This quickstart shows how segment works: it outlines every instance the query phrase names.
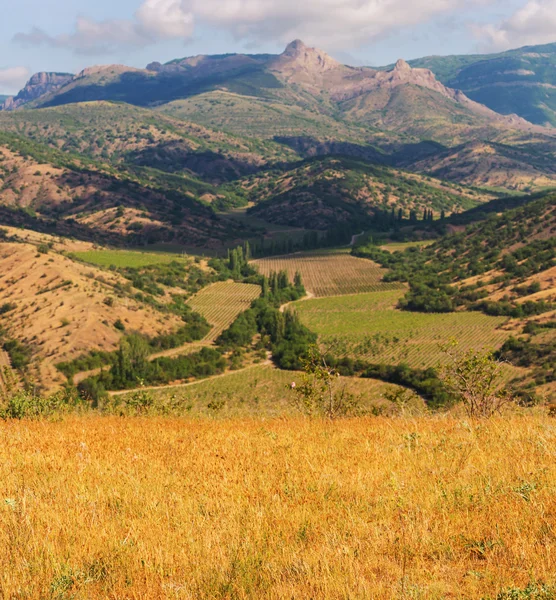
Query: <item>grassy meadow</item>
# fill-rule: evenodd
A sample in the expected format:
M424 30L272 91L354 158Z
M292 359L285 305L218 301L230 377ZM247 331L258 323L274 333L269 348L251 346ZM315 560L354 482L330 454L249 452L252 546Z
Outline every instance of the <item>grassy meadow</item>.
M516 415L479 423L448 417L343 420L332 423L308 419L254 420L188 420L164 418L68 417L60 421L0 422L0 588L2 598L35 599L152 598L401 599L554 599L556 591L556 426L549 417Z
M101 267L108 267L115 266L119 268L140 268L153 265L158 265L169 264L175 261L185 261L185 257L177 254L158 252L143 252L135 250L107 250L93 250L73 253L73 256L85 262Z
M185 415L196 418L262 418L276 418L298 416L299 412L292 402L292 392L288 389L293 382L300 384L303 378L302 373L279 370L272 365L263 362L207 380L149 391L152 397L153 411L159 414ZM345 377L339 380L337 388L345 390L358 398L361 410L367 413L374 407L381 407L387 412L395 409L385 397L386 392L401 388L376 380ZM115 394L111 401L111 409L117 411L123 409L136 392ZM407 410L416 411L422 408L422 403L415 400Z

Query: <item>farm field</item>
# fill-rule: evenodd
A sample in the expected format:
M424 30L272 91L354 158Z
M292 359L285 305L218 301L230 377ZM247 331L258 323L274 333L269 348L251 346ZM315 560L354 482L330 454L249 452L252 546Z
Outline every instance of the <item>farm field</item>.
M204 599L229 598L402 600L553 598L556 584L556 473L554 420L544 416L512 415L475 425L467 420L448 416L417 418L365 418L326 422L302 418L266 419L210 419L102 417L90 415L43 421L0 422L0 566L2 594L5 598L71 598Z
M175 261L184 261L188 259L182 255L159 252L144 252L136 250L92 250L83 252L75 252L71 255L90 264L102 267L106 267L115 266L121 268L140 268L152 265L164 264L168 264Z
M268 364L260 364L234 372L190 384L151 391L154 399L154 406L159 410L163 407L165 413L203 417L229 418L234 417L263 417L268 418L288 416L294 416L299 413L291 403L292 393L289 389L292 382L300 383L302 378L300 373L282 371ZM397 388L397 386L371 379L341 378L341 387L345 386L347 391L360 398L360 406L367 411L373 406L387 405L388 401L384 399L385 391ZM113 399L117 402L125 402L127 394L119 394Z
M394 308L403 290L354 295L347 297L317 299L296 303L295 307L303 322L319 335L322 343L333 348L336 355L356 356L374 362L383 362L393 364L404 362L415 368L425 368L436 366L443 357L439 344L448 342L452 338L458 339L462 349L496 348L501 346L511 333L500 328L507 321L507 317L492 317L476 312L464 312L440 314L430 314L399 311Z
M200 313L213 327L203 342L214 342L222 332L230 326L240 313L248 309L253 301L261 294L261 287L256 285L227 282L217 282L204 288L194 296L187 301L192 309Z
M292 280L296 272L300 273L306 289L317 298L379 291L404 289L403 284L381 282L386 271L371 261L354 257L349 254L349 248L344 251L340 250L319 252L307 252L290 255L260 259L253 262L263 274L268 275L272 272L286 271Z

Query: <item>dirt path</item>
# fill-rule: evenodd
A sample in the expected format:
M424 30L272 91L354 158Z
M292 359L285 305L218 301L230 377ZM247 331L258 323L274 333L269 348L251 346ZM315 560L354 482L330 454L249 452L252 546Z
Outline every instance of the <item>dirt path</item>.
M315 297L315 296L312 292L308 291L306 291L306 296L298 300L292 301L287 303L283 305L279 309L281 313L284 313L287 308L291 305L300 302L312 299L316 298Z
M264 366L273 366L272 360L268 359L266 361L248 366L241 369L224 371L226 372L210 377L196 380L191 382L180 384L171 384L156 386L144 386L146 387L117 391L112 391L108 392L110 396L119 396L131 393L138 390L145 391L168 390L188 387L230 376Z
M348 247L353 247L355 244L358 238L363 237L361 236L365 235L365 231L363 231L359 234L357 234L353 235L350 243Z

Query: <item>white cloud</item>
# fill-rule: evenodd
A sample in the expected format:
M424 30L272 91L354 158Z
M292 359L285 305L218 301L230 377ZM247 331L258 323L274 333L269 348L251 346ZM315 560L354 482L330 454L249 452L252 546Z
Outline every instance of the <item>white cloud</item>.
M20 89L25 84L29 77L30 73L28 69L20 66L21 67L15 67L3 69L0 69L0 92L12 93L13 92Z
M523 46L556 42L556 0L528 0L524 6L518 10L509 18L495 25L474 26L474 33L488 49L501 50Z
M143 0L132 19L96 22L83 17L78 19L73 34L53 36L39 29L16 35L15 39L21 43L34 45L45 44L57 47L66 47L80 53L102 53L123 47L148 45L160 40L175 39L187 40L193 35L196 23L222 29L245 41L278 41L284 43L296 38L327 48L355 47L384 37L402 28L418 25L437 16L492 3L497 0L374 0Z
M148 35L154 38L171 39L181 38L186 39L192 36L194 28L194 15L190 12L184 9L182 0L145 0L139 8L136 14L136 18L140 28Z
M199 20L227 29L239 38L258 39L271 39L286 42L299 37L307 42L331 48L353 47L382 38L402 28L423 23L438 15L449 14L461 9L489 3L489 0L396 0L234 0L224 2L218 0L184 0L183 4L187 5Z

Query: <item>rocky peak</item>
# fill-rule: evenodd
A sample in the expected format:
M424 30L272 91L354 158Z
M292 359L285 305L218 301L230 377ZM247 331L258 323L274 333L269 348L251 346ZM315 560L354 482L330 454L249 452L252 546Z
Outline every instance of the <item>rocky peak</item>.
M41 72L33 75L23 89L15 97L9 98L0 107L3 110L14 110L42 96L58 89L73 79L73 74L63 73Z
M303 52L307 51L308 47L304 43L304 42L298 39L291 42L286 48L282 56L297 57Z
M399 59L396 63L395 68L393 68L397 71L406 72L408 72L412 70L410 65L403 59Z
M278 73L288 80L293 82L311 84L317 84L325 73L333 70L342 68L342 65L328 55L324 51L306 46L301 40L295 40L286 47L285 51L269 64L269 68Z

